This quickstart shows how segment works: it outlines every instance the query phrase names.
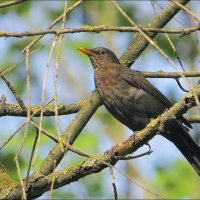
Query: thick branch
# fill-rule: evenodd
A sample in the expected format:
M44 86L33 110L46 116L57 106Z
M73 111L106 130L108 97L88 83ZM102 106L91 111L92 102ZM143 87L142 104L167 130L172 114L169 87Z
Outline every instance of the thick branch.
M0 116L14 116L27 117L27 112L24 112L20 106L20 105L11 104L3 103L0 102ZM87 100L87 98L76 103L70 104L71 105L58 104L58 114L61 115L65 115L69 114L76 113L79 111L82 106L84 106ZM55 116L55 105L51 105L48 105L43 108L43 115L46 116ZM34 117L39 117L41 112L41 106L37 106L31 106L30 111L30 115L34 114Z
M185 117L188 122L192 124L193 123L200 123L200 115L195 115L191 116Z

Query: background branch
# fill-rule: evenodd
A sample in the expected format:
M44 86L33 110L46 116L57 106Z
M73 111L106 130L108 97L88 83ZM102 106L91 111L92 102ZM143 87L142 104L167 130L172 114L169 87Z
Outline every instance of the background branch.
M0 8L4 8L10 6L18 4L26 1L27 0L15 0L13 1L5 2L0 4Z
M55 29L49 29L42 31L33 32L29 31L23 32L8 32L0 31L0 37L14 37L18 38L27 37L38 36L50 34L58 35L62 34L71 33L92 32L97 33L108 31L130 32L138 32L138 31L137 27L128 27L108 26L104 25L96 26L87 25L79 28L75 28ZM180 36L184 36L198 30L200 30L200 25L195 25L197 26L189 27L180 30L170 29L155 28L139 26L141 30L145 32L146 33L150 32L155 33L162 33L175 34L179 34Z

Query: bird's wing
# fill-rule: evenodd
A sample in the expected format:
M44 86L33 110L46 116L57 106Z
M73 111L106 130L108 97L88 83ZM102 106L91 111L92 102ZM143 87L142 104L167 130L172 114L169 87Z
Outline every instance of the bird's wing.
M172 105L170 101L155 87L146 79L144 78L140 72L138 72L131 70L128 68L124 67L120 74L122 78L130 84L139 89L141 89L150 94L156 97L162 104L166 106L166 108L170 108ZM187 127L192 128L191 124L182 116L180 118L181 120Z
M140 72L137 72L125 67L121 70L121 74L120 74L124 80L128 82L131 86L132 85L137 88L143 90L149 94L156 97L160 102L168 108L172 106L171 102L155 87L146 79L144 78Z

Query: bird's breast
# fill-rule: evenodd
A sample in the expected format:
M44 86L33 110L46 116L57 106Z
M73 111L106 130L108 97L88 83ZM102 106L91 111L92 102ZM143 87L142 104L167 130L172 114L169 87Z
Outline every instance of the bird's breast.
M100 67L102 68L97 68L95 71L95 84L97 89L100 94L101 98L103 99L106 104L114 103L115 102L116 104L116 98L122 101L124 96L124 95L128 95L128 92L126 88L126 85L122 84L122 80L121 79L119 70L115 69L114 71L112 68L108 68Z
M96 69L95 72L95 84L98 91L104 104L109 111L116 117L122 121L127 120L129 119L121 119L125 117L131 118L130 117L130 116L137 115L137 109L139 113L140 112L138 103L140 98L144 95L144 92L134 87L129 85L122 77L120 74L120 68L118 69L106 68L106 69L102 67L103 68Z

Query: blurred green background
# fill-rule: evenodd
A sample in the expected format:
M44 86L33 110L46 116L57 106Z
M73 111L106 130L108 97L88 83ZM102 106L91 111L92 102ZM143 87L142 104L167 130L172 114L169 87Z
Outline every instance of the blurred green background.
M120 161L116 166L135 181L151 191L165 198L200 198L200 193L198 189L200 184L199 177L173 145L160 136L156 136L150 143L154 152L148 156L129 161ZM99 46L111 48L119 58L133 40L134 34L130 33L110 32L103 32L99 33L84 33L66 34L62 40L57 89L59 103L69 104L89 96L95 88L93 80L93 70L88 58L76 49L80 47L92 48ZM64 1L29 1L17 5L1 9L0 16L0 30L8 32L40 31L45 30L52 21L63 13ZM113 145L122 141L130 135L130 131L111 116L102 105L97 111L75 142L75 146L91 154L100 153L108 149ZM0 38L0 67L2 71L14 66L6 75L26 103L28 102L25 65L25 56L21 52L35 37L23 37L21 38ZM85 1L68 15L67 14L65 28L76 28L86 25L100 25L131 26L121 15L110 1ZM108 168L100 173L88 176L76 182L53 191L53 198L113 198L112 180ZM30 50L35 51L30 58L31 82L31 105L40 105L43 85L50 50L54 37L53 35L46 35ZM186 71L199 70L198 38L200 33L194 33L181 38L177 35L170 35L170 38L177 50L178 55L183 63ZM176 71L153 47L149 46L132 67L137 70L146 71ZM119 1L118 3L124 10L136 23L144 25L153 19L156 15L152 7L151 1ZM137 186L134 182L115 171L116 184L119 198L133 199L156 198L153 194ZM0 160L6 167L14 180L18 181L15 164L13 160L24 133L24 128L0 152ZM178 101L185 93L181 90L173 79L148 79L158 88L173 102ZM7 117L0 117L1 144L27 119L20 117ZM35 133L31 125L19 159L24 178L25 177ZM180 29L197 24L191 17L182 11L165 27ZM35 170L55 144L46 137L42 135L36 163L31 171ZM165 35L160 33L156 38L157 43L181 69L177 59ZM46 102L53 97L53 82L55 66L56 50L52 57L47 85ZM73 166L84 159L70 152L58 167L62 168ZM0 79L0 95L6 95L8 104L17 102L3 81ZM52 133L56 134L55 117L44 117L43 127ZM59 116L61 133L65 130L76 115ZM190 6L191 11L199 15L198 9L200 5L199 1L191 1ZM191 132L198 142L200 137L199 126L194 123L194 128ZM170 3L166 1L158 1L156 5L158 13ZM195 85L199 79L190 77L191 84ZM142 147L136 154L146 151L148 147ZM67 1L68 8L77 1ZM41 198L47 198L49 193L45 193ZM61 22L54 27L61 28ZM181 81L184 87L188 88L185 82ZM189 114L196 114L195 108Z

